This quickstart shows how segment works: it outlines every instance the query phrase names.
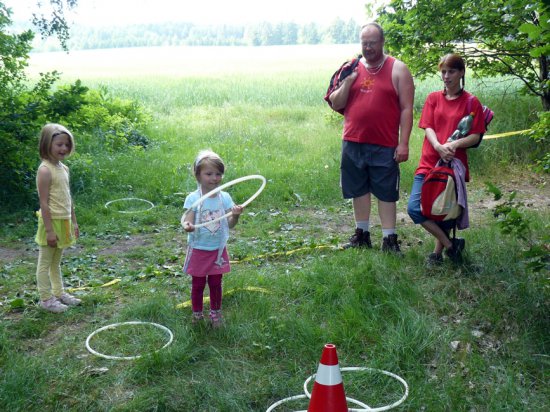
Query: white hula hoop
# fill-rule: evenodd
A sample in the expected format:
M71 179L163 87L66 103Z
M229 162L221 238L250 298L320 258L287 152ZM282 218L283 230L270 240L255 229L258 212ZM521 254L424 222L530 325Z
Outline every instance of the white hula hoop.
M91 353L95 355L106 359L117 360L132 360L137 359L142 357L144 355L126 356L118 356L106 355L102 353L98 352L91 348L90 343L90 339L97 334L102 331L115 328L119 326L126 325L151 325L160 329L166 332L169 337L169 341L161 348L150 353L155 353L169 346L173 341L173 334L171 330L162 325L155 323L151 322L137 321L126 321L128 322L123 322L111 324L100 328L91 333L87 338L85 343L87 350Z
M186 215L193 209L203 202L207 198L218 193L224 189L231 186L244 181L256 179L262 181L260 188L247 200L240 206L245 207L253 201L263 190L266 185L266 180L264 176L258 175L251 175L238 178L233 180L229 182L217 187L211 191L202 196L190 206L187 210L182 216L180 223L183 227ZM230 211L224 215L216 218L207 222L194 225L195 229L217 222L221 220L230 216L233 213Z
M362 402L352 398L346 397L346 401L357 405L365 409L355 409L351 408L347 411L354 412L378 412L387 411L396 407L403 403L408 396L409 392L409 388L407 382L399 376L390 372L384 370L365 367L345 367L340 369L340 371L369 371L381 373L394 378L402 384L405 390L404 395L397 401L391 404L373 408ZM286 402L299 399L311 399L311 394L308 390L307 387L309 383L317 374L313 374L306 379L303 386L304 394L292 396L287 398L282 399L272 404L265 412L272 412L276 407ZM307 412L306 410L294 411L297 412Z
M108 202L103 206L108 209L110 205L116 202L123 201L131 201L133 200L142 202L147 203L150 207L147 209L133 211L123 210L118 211L118 213L124 213L129 214L136 213L140 213L148 211L154 208L154 204L151 202L147 200L139 198L129 197L131 198L126 198L116 199Z

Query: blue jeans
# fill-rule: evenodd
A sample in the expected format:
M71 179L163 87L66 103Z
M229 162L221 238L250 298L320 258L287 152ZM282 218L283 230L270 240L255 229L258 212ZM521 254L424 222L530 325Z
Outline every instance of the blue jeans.
M416 224L420 224L429 219L422 215L421 210L420 202L421 196L421 191L423 183L424 178L425 174L416 174L414 178L413 184L409 198L407 211L412 220Z
M407 211L412 220L416 224L421 224L428 220L421 212L421 190L423 185L423 181L425 176L424 174L419 174L414 176L413 184L410 195L408 203ZM450 220L442 222L436 222L443 230L447 232L453 228L457 220L453 219L454 220Z

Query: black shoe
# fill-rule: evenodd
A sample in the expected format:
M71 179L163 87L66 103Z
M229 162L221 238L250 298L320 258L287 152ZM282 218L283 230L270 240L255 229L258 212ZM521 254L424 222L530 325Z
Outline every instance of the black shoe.
M401 253L398 241L398 235L396 234L392 234L385 237L383 238L382 251L384 252L388 252Z
M445 252L448 257L453 263L457 263L458 264L462 263L462 251L464 250L465 246L465 239L461 238L453 238L452 240L451 238L452 245L453 246L445 251Z
M426 260L426 265L430 267L439 266L443 264L443 257L441 253L434 253L436 252L429 254Z
M370 237L370 232L362 230L364 229L356 228L354 234L350 238L348 243L342 246L344 249L361 247L372 248Z

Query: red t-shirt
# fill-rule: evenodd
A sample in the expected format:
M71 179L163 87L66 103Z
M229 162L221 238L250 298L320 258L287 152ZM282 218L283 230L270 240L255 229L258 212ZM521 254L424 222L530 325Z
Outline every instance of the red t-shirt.
M471 94L465 91L456 99L448 101L442 91L438 91L429 94L423 108L419 123L419 127L423 129L430 128L434 130L440 143L443 145L456 129L459 122L462 118L468 114L468 101ZM425 136L422 148L422 152L418 167L415 174L424 174L428 173L430 169L434 167L440 156ZM474 119L469 134L479 133L480 134L485 132L485 127L481 104L477 98L473 97L471 104L470 110L475 113ZM469 169L466 149L457 149L455 157L461 160L466 169L466 181L469 181Z
M351 87L344 112L344 118L343 139L348 141L374 144L389 147L396 147L399 142L400 110L399 99L392 82L392 72L395 59L388 55L386 61L378 73L374 74L369 73L362 62L358 66L358 75Z

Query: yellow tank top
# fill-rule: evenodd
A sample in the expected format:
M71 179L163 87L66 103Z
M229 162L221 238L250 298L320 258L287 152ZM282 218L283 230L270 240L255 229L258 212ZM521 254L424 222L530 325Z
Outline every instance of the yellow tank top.
M50 170L51 176L51 181L49 191L49 196L48 203L52 219L71 219L71 208L72 202L70 193L69 178L69 170L67 166L61 163L59 165L55 165L48 161L43 160L39 167L45 166Z

